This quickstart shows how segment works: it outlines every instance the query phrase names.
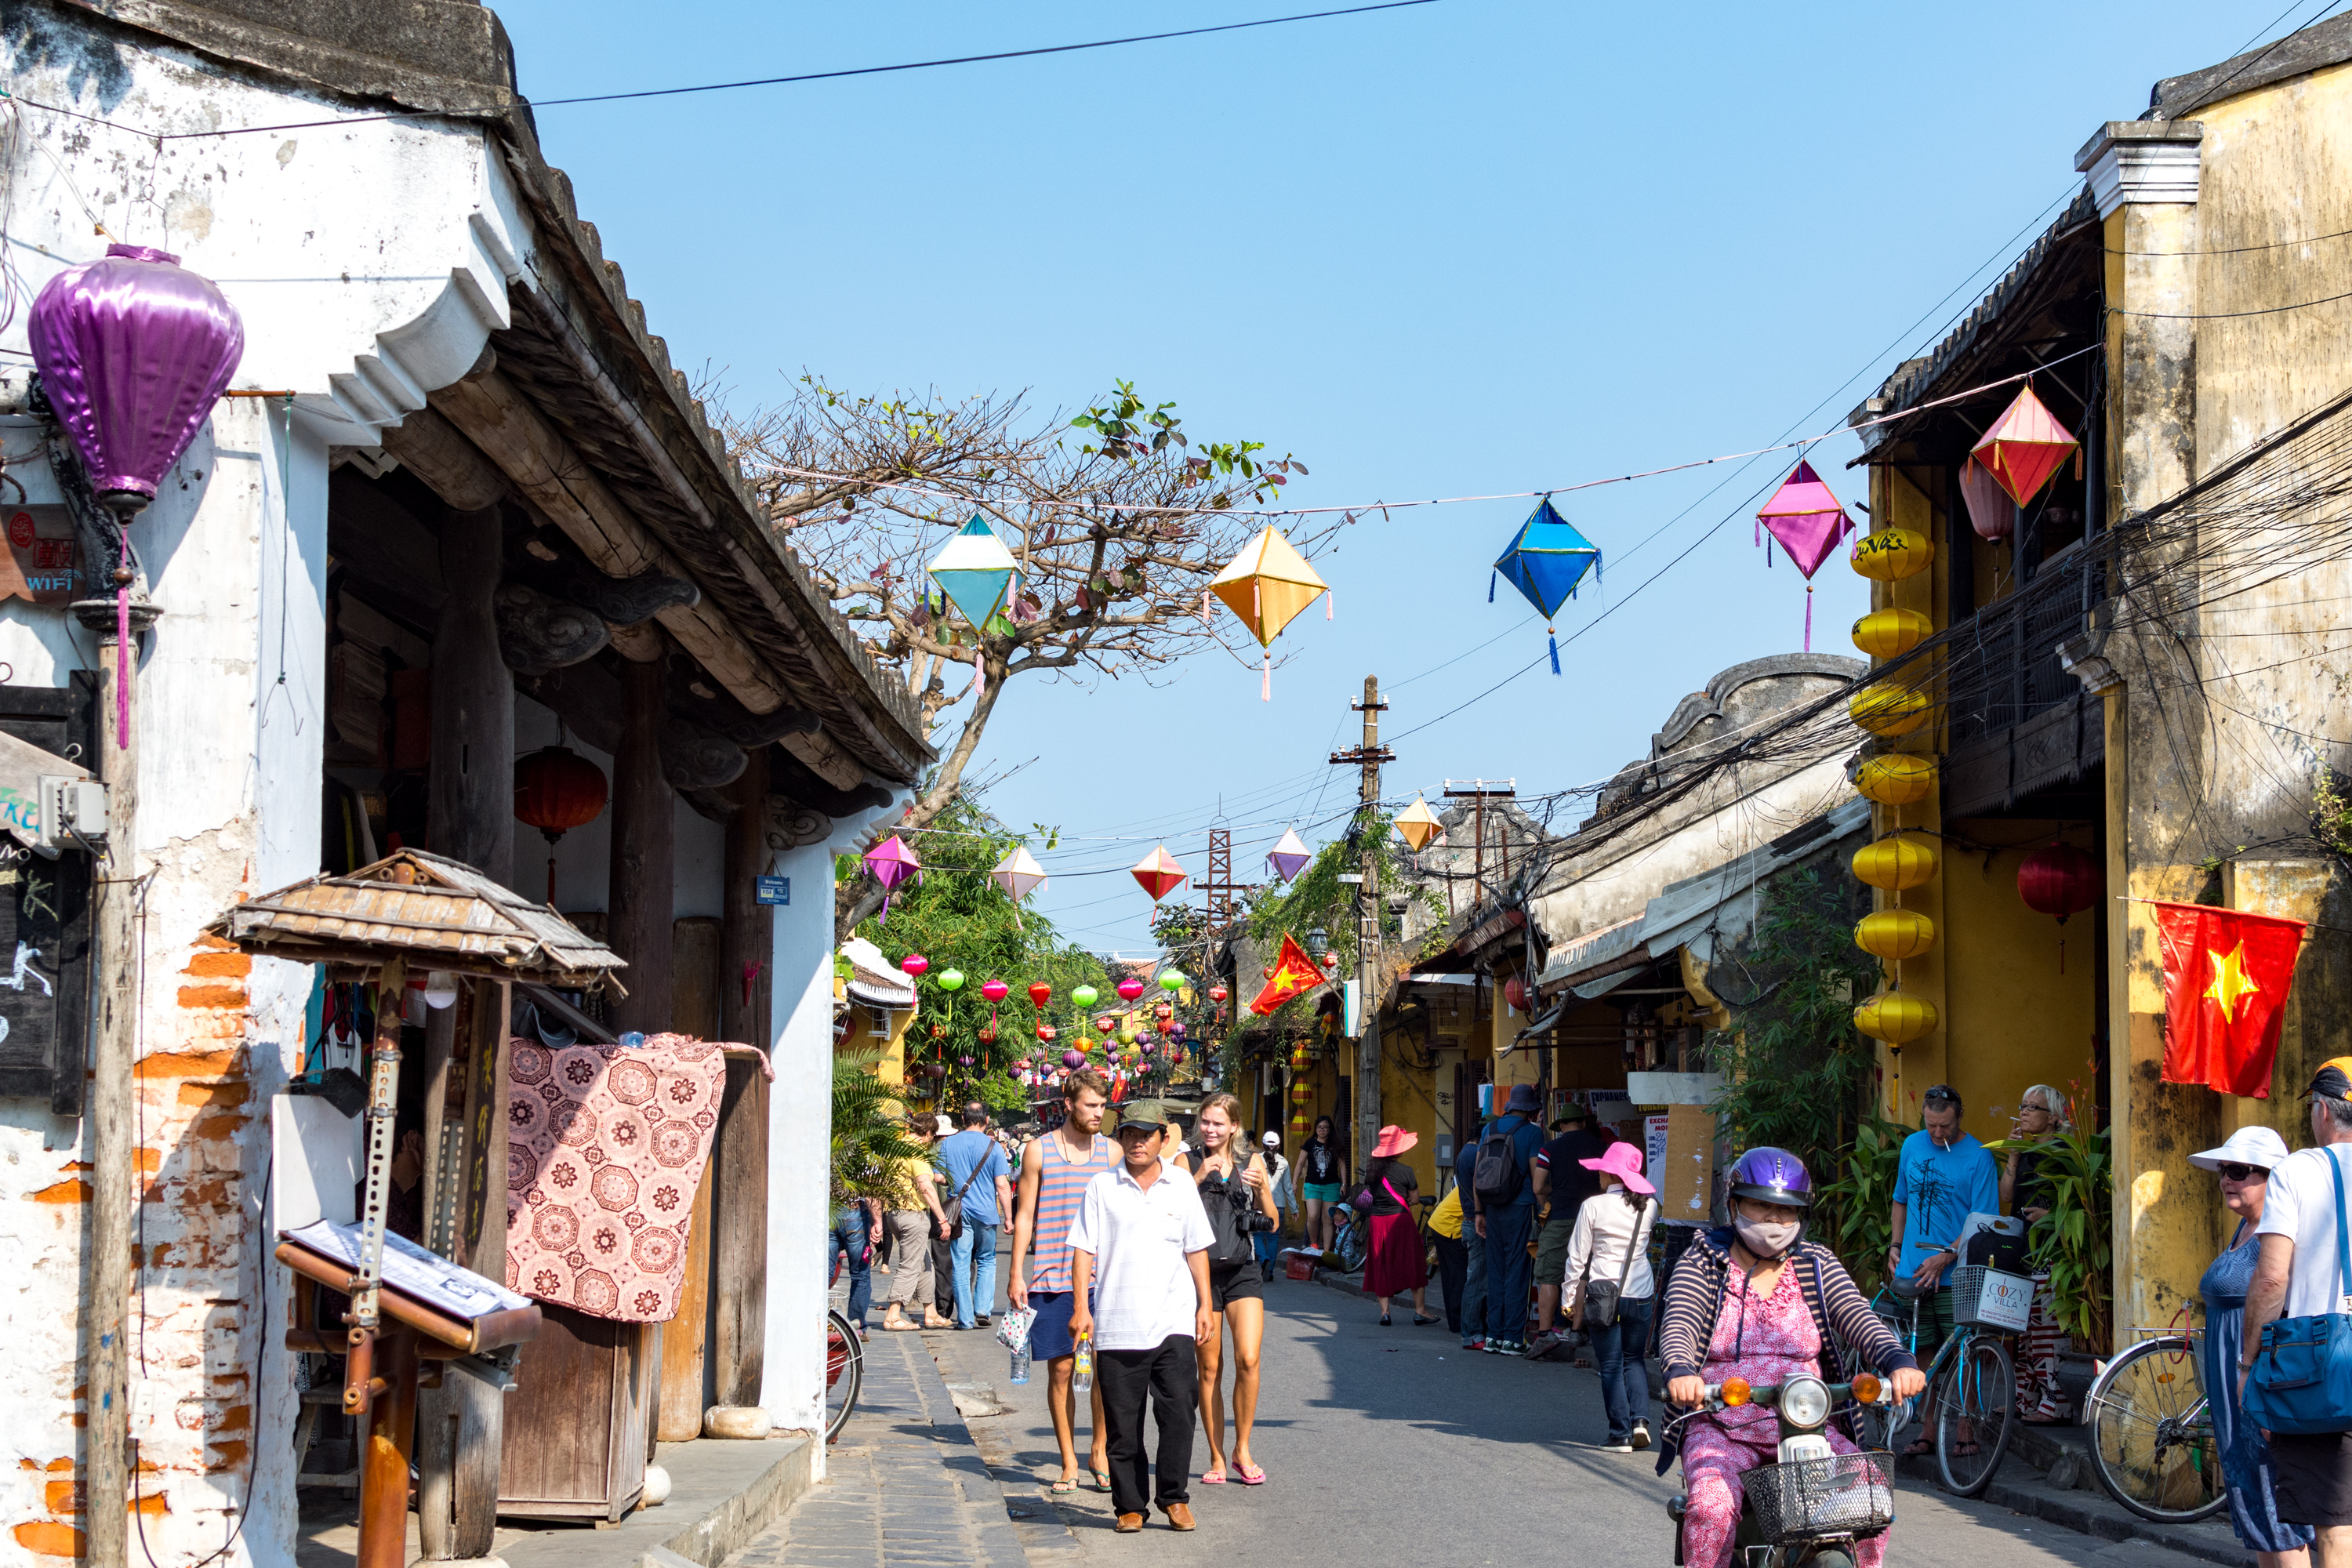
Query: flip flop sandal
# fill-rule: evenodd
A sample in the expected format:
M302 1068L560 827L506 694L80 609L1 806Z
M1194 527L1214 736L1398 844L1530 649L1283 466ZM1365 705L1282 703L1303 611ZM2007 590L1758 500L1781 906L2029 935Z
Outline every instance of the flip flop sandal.
M1935 1446L1932 1440L1923 1437L1906 1447L1902 1451L1903 1457L1927 1457L1935 1453Z
M1236 1468L1235 1473L1242 1484L1248 1486L1256 1486L1265 1484L1266 1477L1263 1468L1255 1465L1242 1465Z
M1096 1489L1104 1493L1111 1492L1111 1480L1108 1470L1097 1469L1092 1472Z
M1221 1485L1226 1483L1227 1478L1223 1470L1204 1472L1199 1479L1203 1485Z
M1066 1495L1076 1491L1078 1484L1075 1478L1054 1480L1047 1490L1053 1495Z

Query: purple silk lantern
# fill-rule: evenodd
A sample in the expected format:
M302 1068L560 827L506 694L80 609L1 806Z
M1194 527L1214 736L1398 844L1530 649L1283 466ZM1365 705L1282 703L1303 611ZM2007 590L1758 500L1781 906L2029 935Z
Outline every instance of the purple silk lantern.
M27 319L30 347L49 404L80 455L94 491L126 526L117 572L118 659L127 670L130 658L128 521L154 499L160 482L187 449L236 370L245 346L241 317L211 281L179 266L177 257L156 248L111 244L104 258L64 270L44 286ZM118 674L116 688L118 745L128 747L131 679Z

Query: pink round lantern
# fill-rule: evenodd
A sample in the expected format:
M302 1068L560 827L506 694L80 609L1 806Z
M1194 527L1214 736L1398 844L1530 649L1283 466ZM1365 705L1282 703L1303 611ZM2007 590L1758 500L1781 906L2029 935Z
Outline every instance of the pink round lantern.
M1083 1066L1086 1058L1082 1053L1075 1049L1065 1051L1063 1061L1066 1068L1075 1069Z
M1001 1002L1009 993L1009 986L1000 979L990 979L982 983L981 990L984 998L992 1003Z
M1174 1037L1181 1040L1186 1037L1187 1031L1187 1025L1181 1021L1177 1021L1171 1031Z
M1122 999L1131 1002L1143 994L1146 984L1139 979L1130 976L1118 981L1116 989Z
M911 978L919 978L927 972L930 965L928 958L919 952L911 952L900 961L900 968Z

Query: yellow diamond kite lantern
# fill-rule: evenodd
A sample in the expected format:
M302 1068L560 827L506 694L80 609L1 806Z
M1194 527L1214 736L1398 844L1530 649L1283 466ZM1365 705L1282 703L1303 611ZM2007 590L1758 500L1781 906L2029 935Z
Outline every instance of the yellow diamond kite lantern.
M1424 798L1417 795L1415 802L1394 819L1395 829L1417 853L1443 831L1443 825L1427 805Z
M1209 591L1226 605L1267 651L1262 680L1262 700L1270 700L1270 644L1287 624L1329 589L1303 557L1272 525L1266 526L1208 585Z

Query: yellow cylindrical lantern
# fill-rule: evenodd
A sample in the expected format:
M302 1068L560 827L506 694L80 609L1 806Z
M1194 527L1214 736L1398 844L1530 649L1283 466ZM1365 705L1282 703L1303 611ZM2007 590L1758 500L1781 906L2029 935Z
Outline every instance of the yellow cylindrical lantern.
M1868 998L1854 1009L1854 1026L1860 1033L1898 1047L1926 1035L1937 1026L1937 1013L1933 1005L1913 994L1900 992L1882 992Z
M1867 758L1857 771L1855 782L1858 792L1872 802L1888 805L1909 805L1926 797L1932 787L1936 777L1936 765L1932 759L1903 753L1885 753Z
M1936 876L1940 857L1933 841L1915 835L1897 834L1865 846L1854 854L1852 867L1857 878L1869 886L1887 890L1902 890L1919 886Z
M1854 622L1852 637L1855 647L1875 658L1892 658L1909 651L1926 638L1933 629L1927 616L1912 609L1891 608L1874 611Z
M1933 547L1929 540L1921 533L1900 528L1884 528L1856 538L1851 548L1850 561L1857 574L1876 581L1892 582L1907 578L1926 569L1932 561Z
M1880 738L1896 738L1918 728L1928 719L1930 704L1926 693L1886 685L1874 685L1858 688L1849 699L1849 716L1857 726Z
M1877 911L1863 919L1855 928L1854 940L1858 948L1881 959L1898 961L1917 956L1934 947L1937 937L1934 922L1927 916L1913 910L1896 909Z

